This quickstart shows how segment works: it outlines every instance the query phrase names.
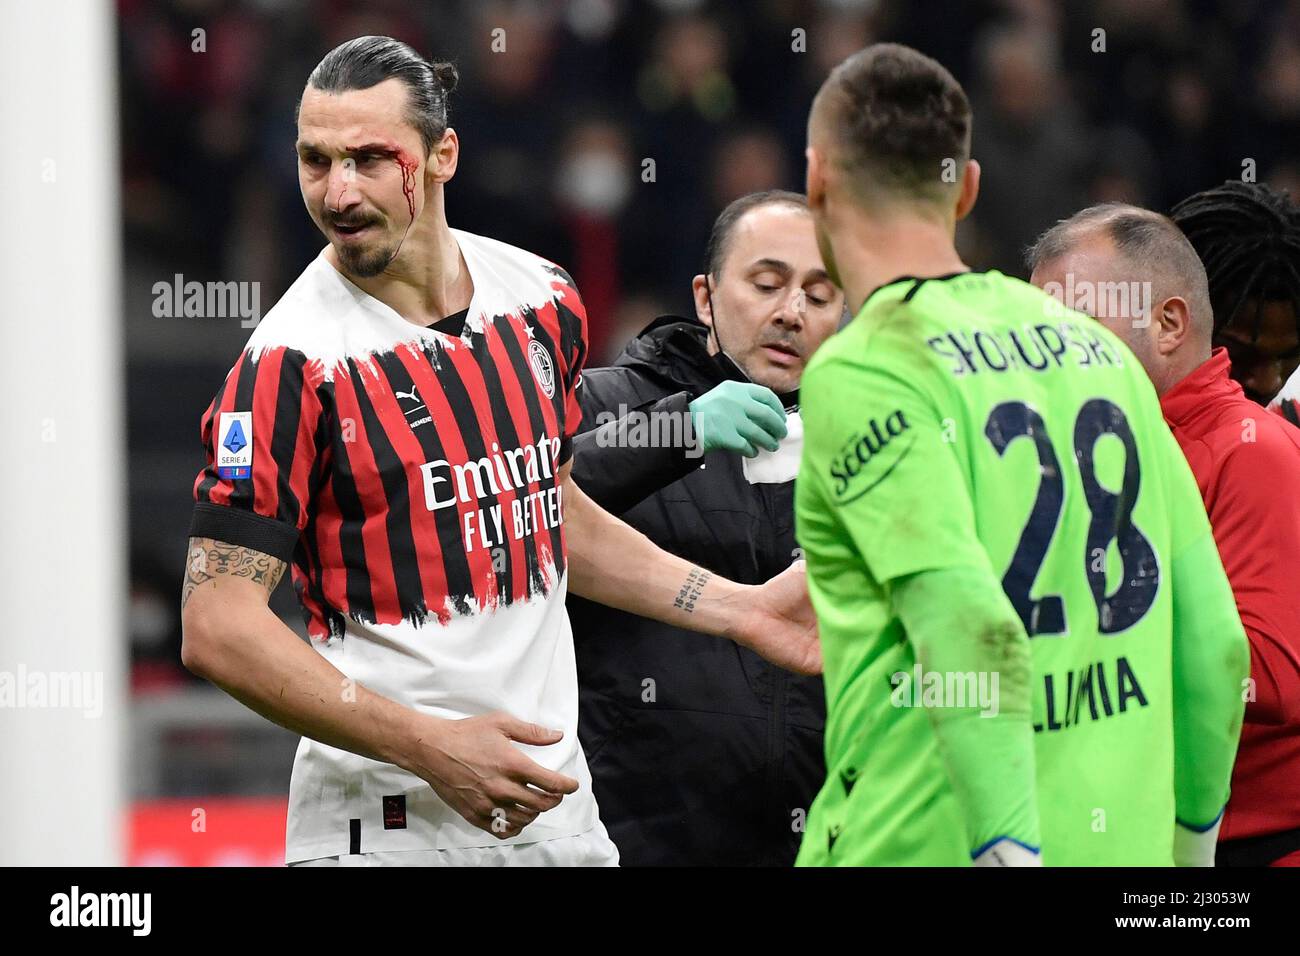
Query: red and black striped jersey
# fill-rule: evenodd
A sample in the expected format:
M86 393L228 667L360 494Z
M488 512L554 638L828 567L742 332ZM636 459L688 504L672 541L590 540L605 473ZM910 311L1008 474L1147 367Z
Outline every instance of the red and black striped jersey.
M195 483L196 508L190 533L262 551L292 563L292 577L313 645L348 677L401 703L452 719L505 709L516 717L565 730L565 741L534 759L582 780L587 800L570 798L524 831L528 841L584 832L596 813L576 732L577 694L571 635L564 606L566 560L559 469L567 460L581 414L576 395L586 351L585 310L570 277L554 264L504 243L453 229L475 288L461 328L417 326L346 279L321 254L257 327L201 422L208 462ZM396 768L304 739L291 783L288 860L350 852L355 818L367 851L497 843L450 811L421 779ZM403 827L385 820L383 797L404 795Z

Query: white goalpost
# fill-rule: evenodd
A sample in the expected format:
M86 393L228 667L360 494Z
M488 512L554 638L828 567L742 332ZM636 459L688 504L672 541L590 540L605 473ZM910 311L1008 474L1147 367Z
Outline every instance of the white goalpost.
M125 863L124 766L127 552L124 514L128 458L124 420L115 26L111 0L21 0L0 4L0 126L8 138L1 184L0 269L4 301L0 324L0 415L4 464L0 468L0 788L0 865L115 865Z

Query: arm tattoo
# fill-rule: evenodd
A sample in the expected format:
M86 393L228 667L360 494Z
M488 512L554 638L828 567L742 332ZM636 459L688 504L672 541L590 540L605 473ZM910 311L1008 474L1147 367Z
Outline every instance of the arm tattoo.
M262 552L207 538L190 538L182 597L182 610L198 586L219 576L247 578L265 587L268 595L277 587L286 567L286 562Z
M696 603L708 581L712 576L711 572L698 568L692 568L674 601L673 607L683 609L688 613L693 612Z

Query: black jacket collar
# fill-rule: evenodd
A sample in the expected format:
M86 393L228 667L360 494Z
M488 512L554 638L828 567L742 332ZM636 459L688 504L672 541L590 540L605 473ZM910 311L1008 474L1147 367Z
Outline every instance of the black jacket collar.
M696 395L701 394L727 379L741 377L738 372L730 372L710 354L708 348L708 327L695 319L665 314L655 319L631 340L614 364L636 369L674 390L685 389Z
M696 398L724 381L751 381L727 356L710 354L708 348L709 328L696 319L665 315L652 320L627 346L613 365L636 369L671 390L687 389ZM777 396L788 410L798 408L799 394L797 390Z

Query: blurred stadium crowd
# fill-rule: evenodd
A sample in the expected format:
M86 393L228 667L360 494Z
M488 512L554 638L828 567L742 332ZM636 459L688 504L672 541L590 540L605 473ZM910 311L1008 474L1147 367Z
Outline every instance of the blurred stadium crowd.
M140 693L178 687L191 679L179 664L178 594L191 500L184 494L201 464L198 418L250 331L236 318L158 318L150 306L153 284L174 279L256 282L265 313L324 242L303 212L293 151L295 107L307 75L323 53L350 36L387 33L461 69L450 117L462 143L461 167L447 193L451 225L525 247L567 267L584 295L590 318L591 364L605 364L655 314L689 312L689 279L699 271L710 224L727 201L772 186L802 190L805 119L814 91L835 63L876 39L903 41L942 61L969 90L975 111L974 154L984 167L977 211L958 233L966 262L1023 276L1022 249L1039 231L1088 204L1115 198L1162 210L1189 193L1242 175L1245 162L1258 178L1300 196L1300 0L759 0L746 4L671 0L553 0L547 3L379 0L118 0L130 473L133 687ZM301 624L290 588L281 588L273 605L292 626Z

